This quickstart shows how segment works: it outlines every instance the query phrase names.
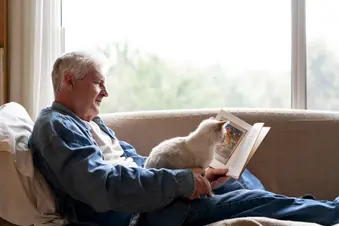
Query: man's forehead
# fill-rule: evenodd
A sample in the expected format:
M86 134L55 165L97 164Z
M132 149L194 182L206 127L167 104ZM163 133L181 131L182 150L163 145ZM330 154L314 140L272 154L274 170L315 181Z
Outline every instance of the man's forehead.
M96 74L95 72L95 77L99 79L104 80L106 79L106 76L99 72L97 72Z
M102 74L99 70L94 70L91 74L94 79L105 80L106 78L106 76Z

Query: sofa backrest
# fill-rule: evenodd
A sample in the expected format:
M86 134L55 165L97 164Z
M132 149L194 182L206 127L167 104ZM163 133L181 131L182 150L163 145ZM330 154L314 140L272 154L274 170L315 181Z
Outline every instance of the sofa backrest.
M334 199L339 193L339 112L325 112L305 110L275 109L224 109L251 124L258 122L264 122L266 126L271 126L271 130L247 167L260 179L268 190L282 194L294 196L299 196L310 192L320 199ZM196 128L203 119L216 115L219 109L201 109L197 110L179 110L102 114L103 119L116 133L120 140L124 140L132 144L140 154L147 155L154 146L163 140L177 136L184 136Z

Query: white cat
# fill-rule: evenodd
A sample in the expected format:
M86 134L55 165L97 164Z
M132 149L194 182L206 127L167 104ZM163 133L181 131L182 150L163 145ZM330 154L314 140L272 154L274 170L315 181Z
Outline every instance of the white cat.
M203 120L195 131L191 132L187 137L177 137L166 140L160 143L160 144L153 148L149 156L146 160L144 166L146 168L154 168L161 169L159 168L175 169L198 168L207 168L213 159L216 146L221 142L225 135L225 126L226 121L220 121L210 117L209 119Z

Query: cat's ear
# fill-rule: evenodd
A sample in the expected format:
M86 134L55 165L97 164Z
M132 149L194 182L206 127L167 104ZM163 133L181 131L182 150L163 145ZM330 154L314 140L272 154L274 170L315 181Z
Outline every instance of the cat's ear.
M223 121L225 120L216 122L215 126L215 130L218 131L220 131L222 128L227 122L228 121Z

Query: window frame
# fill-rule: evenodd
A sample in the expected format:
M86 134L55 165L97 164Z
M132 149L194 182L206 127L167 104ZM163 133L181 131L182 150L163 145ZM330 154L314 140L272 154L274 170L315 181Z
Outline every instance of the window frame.
M306 34L306 15L305 11L306 9L305 0L291 0L291 41L292 45L291 46L291 108L298 109L307 109L307 57Z

